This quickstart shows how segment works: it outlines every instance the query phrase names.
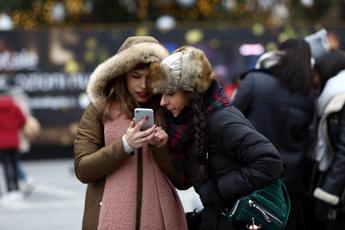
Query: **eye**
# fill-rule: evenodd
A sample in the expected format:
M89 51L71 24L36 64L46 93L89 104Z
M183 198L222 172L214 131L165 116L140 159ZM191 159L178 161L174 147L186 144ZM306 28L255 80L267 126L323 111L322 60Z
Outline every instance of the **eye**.
M131 76L132 77L136 79L139 79L141 76L137 73L132 73Z
M169 92L164 95L170 96L174 96L175 94L175 92Z

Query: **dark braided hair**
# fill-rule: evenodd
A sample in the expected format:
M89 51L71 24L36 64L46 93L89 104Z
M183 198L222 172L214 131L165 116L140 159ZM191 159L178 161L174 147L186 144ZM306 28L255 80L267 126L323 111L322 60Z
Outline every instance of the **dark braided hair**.
M193 91L190 95L191 104L193 112L194 134L195 143L196 147L196 151L195 153L198 163L198 168L196 174L196 179L198 183L202 183L207 177L207 172L206 168L207 160L208 156L206 144L205 132L206 128L206 120L204 111L205 111L202 95Z

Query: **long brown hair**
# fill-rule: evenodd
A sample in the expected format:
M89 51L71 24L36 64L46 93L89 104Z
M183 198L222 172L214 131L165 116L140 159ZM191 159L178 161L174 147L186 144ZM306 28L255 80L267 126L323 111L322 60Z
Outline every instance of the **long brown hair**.
M206 180L208 176L207 171L207 159L208 161L206 142L206 116L204 112L205 110L203 99L204 94L200 94L196 92L189 92L189 97L190 103L192 107L193 113L194 134L194 138L196 145L196 152L195 152L198 164L198 167L194 173L195 180L198 184L202 184Z

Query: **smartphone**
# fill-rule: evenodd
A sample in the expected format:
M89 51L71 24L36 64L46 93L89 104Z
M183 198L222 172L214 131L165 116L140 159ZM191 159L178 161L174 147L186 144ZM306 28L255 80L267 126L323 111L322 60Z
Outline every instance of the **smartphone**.
M146 108L136 108L134 112L135 120L136 125L140 120L141 120L146 117L148 117L148 119L143 126L141 130L145 130L153 126L154 124L154 114L152 109Z

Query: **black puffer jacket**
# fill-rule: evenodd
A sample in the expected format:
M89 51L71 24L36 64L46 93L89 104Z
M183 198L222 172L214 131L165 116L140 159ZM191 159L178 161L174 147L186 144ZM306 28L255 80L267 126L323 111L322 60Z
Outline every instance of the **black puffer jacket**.
M308 128L312 120L314 112L314 102L316 94L313 92L306 96L290 93L287 88L283 87L275 77L263 72L252 72L247 74L241 83L233 102L233 105L240 109L249 120L253 124L255 128L272 142L282 156L283 161L287 167L284 173L283 178L291 195L299 195L303 193L304 189L304 183L303 179L308 142Z
M207 128L208 150L209 155L208 164L209 179L200 186L195 186L195 190L199 193L201 199L205 207L203 211L203 220L201 229L233 229L221 215L217 208L224 207L232 207L235 201L242 196L247 195L257 189L269 184L281 175L283 167L280 155L274 147L266 138L256 131L239 110L234 107L225 107L214 112L207 120ZM193 147L190 147L188 153L190 165L194 161L193 154Z
M339 112L331 114L327 119L328 127L328 134L330 139L330 143L335 154L335 158L333 161L332 165L328 171L325 177L322 187L325 191L331 194L335 195L339 197L343 194L345 194L345 106Z

